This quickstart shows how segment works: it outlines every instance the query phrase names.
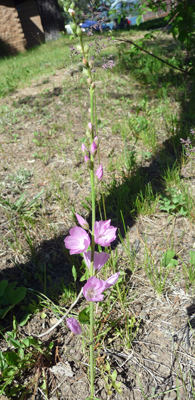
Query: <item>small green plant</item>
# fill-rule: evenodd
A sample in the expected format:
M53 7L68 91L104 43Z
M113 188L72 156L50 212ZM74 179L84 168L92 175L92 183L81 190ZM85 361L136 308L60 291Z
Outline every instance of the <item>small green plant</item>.
M42 189L31 201L27 202L27 198L25 196L26 192L22 193L19 198L15 203L13 203L8 199L9 200L4 200L4 199L0 197L0 205L8 211L10 211L14 214L18 214L17 213L26 217L31 217L40 205L37 201L40 198L44 191L44 189Z
M30 182L31 178L33 174L32 172L22 167L23 168L18 169L14 175L10 175L9 178L18 184L23 185L24 185Z
M101 375L105 382L105 386L107 391L107 395L109 396L113 394L112 393L113 389L117 392L121 394L122 392L121 386L121 382L117 382L117 372L115 369L111 374L111 367L108 361L106 359L106 364L101 364L100 367Z
M6 315L14 306L18 304L25 298L26 294L26 288L24 287L20 287L16 288L17 282L15 282L11 284L9 284L7 280L2 280L0 283L0 318L2 318L3 319Z
M34 132L34 134L35 138L31 140L38 146L46 146L45 140L42 133L38 132Z
M165 196L161 195L159 201L159 209L173 215L179 214L183 216L185 216L188 214L188 210L187 210L185 198L183 193L179 193L178 189L173 187L174 188L169 188L169 196Z
M0 395L5 395L11 398L15 397L23 399L34 390L35 393L38 382L42 377L42 372L51 365L52 355L51 351L54 343L52 341L46 349L39 340L30 336L22 339L18 336L16 319L14 317L13 324L14 329L11 331L6 333L5 338L8 345L13 350L0 351L0 368L1 372L0 379ZM31 371L33 367L36 368L36 373L30 373L31 376L29 382L22 384L22 378L24 374L24 371ZM46 393L48 396L47 383L45 377L43 380L42 390L46 387Z
M178 263L178 261L174 258L175 256L175 252L171 249L169 249L163 256L159 264L155 263L153 259L151 259L151 258L147 252L146 251L145 267L145 271L151 283L158 295L159 296L164 292L166 285L166 281L171 269L175 268Z

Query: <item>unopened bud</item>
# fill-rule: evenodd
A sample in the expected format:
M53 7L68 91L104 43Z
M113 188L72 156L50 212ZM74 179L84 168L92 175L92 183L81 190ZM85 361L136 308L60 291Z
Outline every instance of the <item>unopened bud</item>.
M97 147L98 147L100 142L98 137L96 135L94 138L94 141Z
M95 173L99 181L102 179L103 175L103 168L101 163Z
M90 86L92 82L92 80L93 79L89 78L88 77L87 82Z
M80 27L81 26L77 26L76 33L78 37L82 37L82 31Z
M86 67L88 67L88 62L84 57L83 59L83 65Z
M91 166L92 164L90 159L86 154L84 158L85 160L86 165L87 163L87 167L91 168Z
M87 44L85 44L84 48L84 52L88 54L89 50L89 45Z
M75 11L71 8L69 8L68 11L69 13L72 17L75 16Z
M90 122L89 121L88 126L89 130L92 131L93 127L92 123Z
M90 60L89 65L91 69L93 66L93 61Z
M86 129L86 136L91 139L91 134L89 130L90 129Z
M92 89L96 89L94 88L96 87L94 82L93 81L91 85Z
M83 142L82 144L81 148L82 146L82 152L83 152L85 156L86 154L89 158L90 154L89 151L85 145L84 144Z
M93 155L94 157L96 155L97 151L97 146L95 142L93 141L91 145L91 152Z
M74 22L70 24L70 26L72 30L72 31L75 35L77 27L76 22L75 24Z

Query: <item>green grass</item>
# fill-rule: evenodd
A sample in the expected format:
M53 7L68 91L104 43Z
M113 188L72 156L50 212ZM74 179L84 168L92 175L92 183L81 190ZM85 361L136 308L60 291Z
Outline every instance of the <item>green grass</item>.
M0 96L3 97L8 93L14 91L17 87L21 87L29 84L34 78L38 79L44 76L44 82L47 82L46 78L52 74L56 72L56 70L62 68L67 64L67 60L69 56L69 49L68 44L70 43L68 37L62 37L58 42L57 47L55 42L52 42L38 46L24 53L21 53L15 56L10 56L0 59L0 72L1 76L0 83Z

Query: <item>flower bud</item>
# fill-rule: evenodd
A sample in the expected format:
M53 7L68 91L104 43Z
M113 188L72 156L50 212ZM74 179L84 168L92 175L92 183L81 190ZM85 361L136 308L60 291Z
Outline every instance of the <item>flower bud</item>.
M94 82L93 81L91 85L92 89L96 89L94 88L96 87Z
M91 153L95 156L97 152L97 146L95 142L93 141L91 145Z
M89 225L87 221L82 217L76 213L75 213L78 223L80 224L83 229L88 230L89 230Z
M70 26L74 34L76 33L77 26L76 23L75 24L74 22L70 24Z
M72 17L75 16L75 11L71 8L69 8L68 11L69 13Z
M89 50L89 45L87 44L85 44L84 48L84 52L88 54Z
M87 82L90 86L92 82L92 80L93 79L89 78L88 77Z
M101 163L95 173L99 181L100 180L101 180L103 176L103 168Z
M93 127L92 123L90 122L89 121L88 126L89 130L92 131Z
M86 165L87 163L87 167L91 168L91 164L92 166L90 158L89 158L86 154L84 158L85 160Z
M89 156L90 155L89 151L84 144L83 142L82 144L81 148L82 146L82 151L84 154Z
M93 66L93 61L89 61L89 65L91 69Z
M90 138L91 138L91 132L89 132L89 129L86 129L86 133L85 131L87 137Z
M89 66L88 62L84 57L83 60L83 64L86 68L87 67Z
M80 335L82 334L82 330L81 326L77 320L73 317L69 318L67 318L66 321L68 328L76 335Z
M82 37L82 31L80 27L81 26L77 26L76 33L78 37Z
M96 135L94 138L94 141L97 147L98 147L100 142L98 137Z

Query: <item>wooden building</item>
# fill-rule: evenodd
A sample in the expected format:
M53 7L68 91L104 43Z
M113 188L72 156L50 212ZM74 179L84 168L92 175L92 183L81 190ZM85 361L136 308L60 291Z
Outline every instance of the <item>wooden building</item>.
M45 38L40 16L39 14L36 0L0 0L0 45L0 52L2 46L7 46L9 52L14 53L18 51L23 51L27 48L34 46L44 41Z

